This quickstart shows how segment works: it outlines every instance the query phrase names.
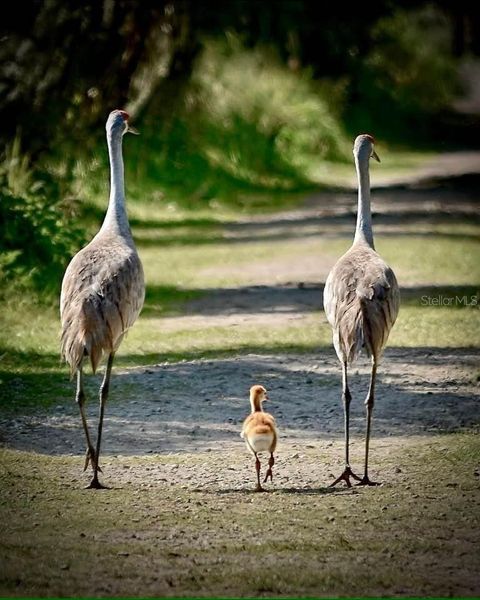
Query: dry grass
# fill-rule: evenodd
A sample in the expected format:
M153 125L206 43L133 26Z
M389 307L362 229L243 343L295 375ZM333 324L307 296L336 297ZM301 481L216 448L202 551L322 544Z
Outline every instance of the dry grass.
M478 595L480 495L478 483L478 435L454 434L432 438L386 439L375 441L376 466L387 483L378 488L328 489L331 465L337 464L342 443L303 448L299 457L286 451L275 467L277 476L293 461L293 469L315 484L290 488L274 482L271 493L254 494L239 474L246 459L243 451L189 455L117 457L104 463L115 489L94 493L79 488L78 458L45 456L2 449L0 477L3 491L0 506L2 524L0 594L7 596L385 596L474 596ZM354 461L361 456L361 446L354 449ZM230 486L229 477L240 481ZM195 485L201 477L203 486Z

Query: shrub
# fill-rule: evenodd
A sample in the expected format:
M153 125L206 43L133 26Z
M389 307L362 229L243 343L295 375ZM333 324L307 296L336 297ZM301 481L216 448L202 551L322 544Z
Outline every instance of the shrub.
M325 99L329 91L314 82L308 72L293 72L279 60L273 51L266 48L245 49L236 36L230 35L219 41L208 40L196 62L190 79L181 85L177 81L165 82L150 105L142 125L142 144L135 156L128 157L129 181L155 182L151 189L160 185L170 198L183 195L195 202L216 198L235 202L235 198L249 192L269 192L283 190L301 190L312 185L308 172L313 160L350 160L350 149L335 112Z
M450 31L447 15L431 4L418 9L411 10L397 9L392 16L380 19L372 29L373 48L362 63L357 64L355 103L349 107L348 116L353 128L371 130L402 139L417 138L423 134L429 135L429 128L436 114L449 106L459 89L455 60L450 53Z
M66 202L62 200L60 183L44 170L30 170L28 158L21 155L19 142L17 138L6 153L3 161L0 165L0 269L4 279L14 285L33 285L44 297L48 297L59 290L62 275L69 258L84 240L83 234L69 221Z
M279 175L292 176L295 172L301 177L306 164L315 159L344 160L347 151L343 132L328 104L316 88L308 72L293 72L280 62L273 51L265 48L244 49L235 36L228 36L226 42L208 42L194 72L193 81L197 84L203 117L215 131L215 136L210 136L207 153L221 153L226 168L235 172L241 164L247 172L257 173L274 171Z

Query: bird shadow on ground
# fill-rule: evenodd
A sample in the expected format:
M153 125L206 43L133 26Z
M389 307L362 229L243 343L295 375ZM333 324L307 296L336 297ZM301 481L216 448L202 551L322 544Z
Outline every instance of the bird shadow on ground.
M218 490L212 490L212 493L220 495L229 494L251 495L253 496L267 494L281 494L304 495L320 495L341 494L349 491L349 488L342 488L316 487L306 488L302 487L278 488L265 488L260 492L253 488L233 488L231 487ZM197 491L204 493L209 490L202 489Z
M303 495L336 495L340 494L351 493L351 489L346 487L344 488L336 488L328 487L322 486L324 487L313 487L309 488L299 487L279 488L274 490L276 493L282 494Z

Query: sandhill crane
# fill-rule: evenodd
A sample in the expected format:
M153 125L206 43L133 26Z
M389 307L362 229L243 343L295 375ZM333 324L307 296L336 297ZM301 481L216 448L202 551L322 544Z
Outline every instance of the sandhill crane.
M129 115L123 110L114 110L109 116L106 125L107 140L110 163L110 194L108 208L102 226L91 242L74 256L67 268L63 279L60 302L60 311L62 328L61 347L62 356L70 366L72 377L77 374L76 400L78 404L87 445L84 471L91 462L93 477L88 487L97 489L105 487L98 480L100 449L104 414L114 356L127 330L133 325L143 305L145 291L143 269L132 238L125 205L123 156L122 151L122 137L127 132L137 133L128 123ZM104 353L108 356L106 370L100 389L100 404L96 445L95 450L90 436L84 409L85 395L83 384L83 361L85 356L89 356L94 374Z
M244 421L240 436L245 440L247 448L251 451L255 458L255 462L257 477L257 484L256 491L265 491L260 482L260 471L261 465L258 455L259 452L266 451L270 452L269 464L263 483L267 482L269 477L272 482L273 478L272 468L274 464L274 458L273 453L276 449L277 439L278 436L274 417L268 413L264 412L262 404L268 399L266 389L260 385L255 385L250 388L250 395L251 413Z
M345 470L331 485L335 485L343 479L350 488L350 478L357 480L359 485L376 485L368 477L368 461L371 424L374 401L375 380L378 362L398 313L399 305L399 290L395 275L392 270L374 250L370 203L369 161L370 157L380 160L374 149L374 140L372 136L366 134L356 137L353 150L358 181L358 208L356 230L353 245L338 261L329 274L324 288L324 307L327 318L333 330L333 343L338 357L342 365L342 397L344 408L345 446ZM356 358L363 348L371 359L371 378L366 400L366 433L364 475L360 478L352 472L349 462L349 411L351 396L348 386L347 368Z

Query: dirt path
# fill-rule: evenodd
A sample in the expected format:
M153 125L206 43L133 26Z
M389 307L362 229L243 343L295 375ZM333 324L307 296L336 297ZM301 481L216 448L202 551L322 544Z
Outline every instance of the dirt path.
M264 382L270 393L270 409L276 416L282 437L280 452L292 453L308 445L343 438L343 425L339 391L340 376L337 361L333 353L320 353L314 356L263 356L249 355L226 359L189 361L128 370L117 372L105 424L106 431L104 453L119 455L132 455L244 449L238 432L248 407L246 392L253 382ZM375 416L375 439L443 432L475 427L478 423L478 399L473 395L477 384L472 379L472 372L479 359L475 352L452 349L433 352L427 349L405 350L393 349L387 352L382 365ZM7 444L16 448L55 454L82 454L83 440L79 430L77 409L73 402L57 406L46 415L19 417L13 422L2 423ZM368 363L360 361L352 376L352 432L362 434L364 427L363 397L368 384ZM97 409L96 403L89 403L89 414L94 417Z

